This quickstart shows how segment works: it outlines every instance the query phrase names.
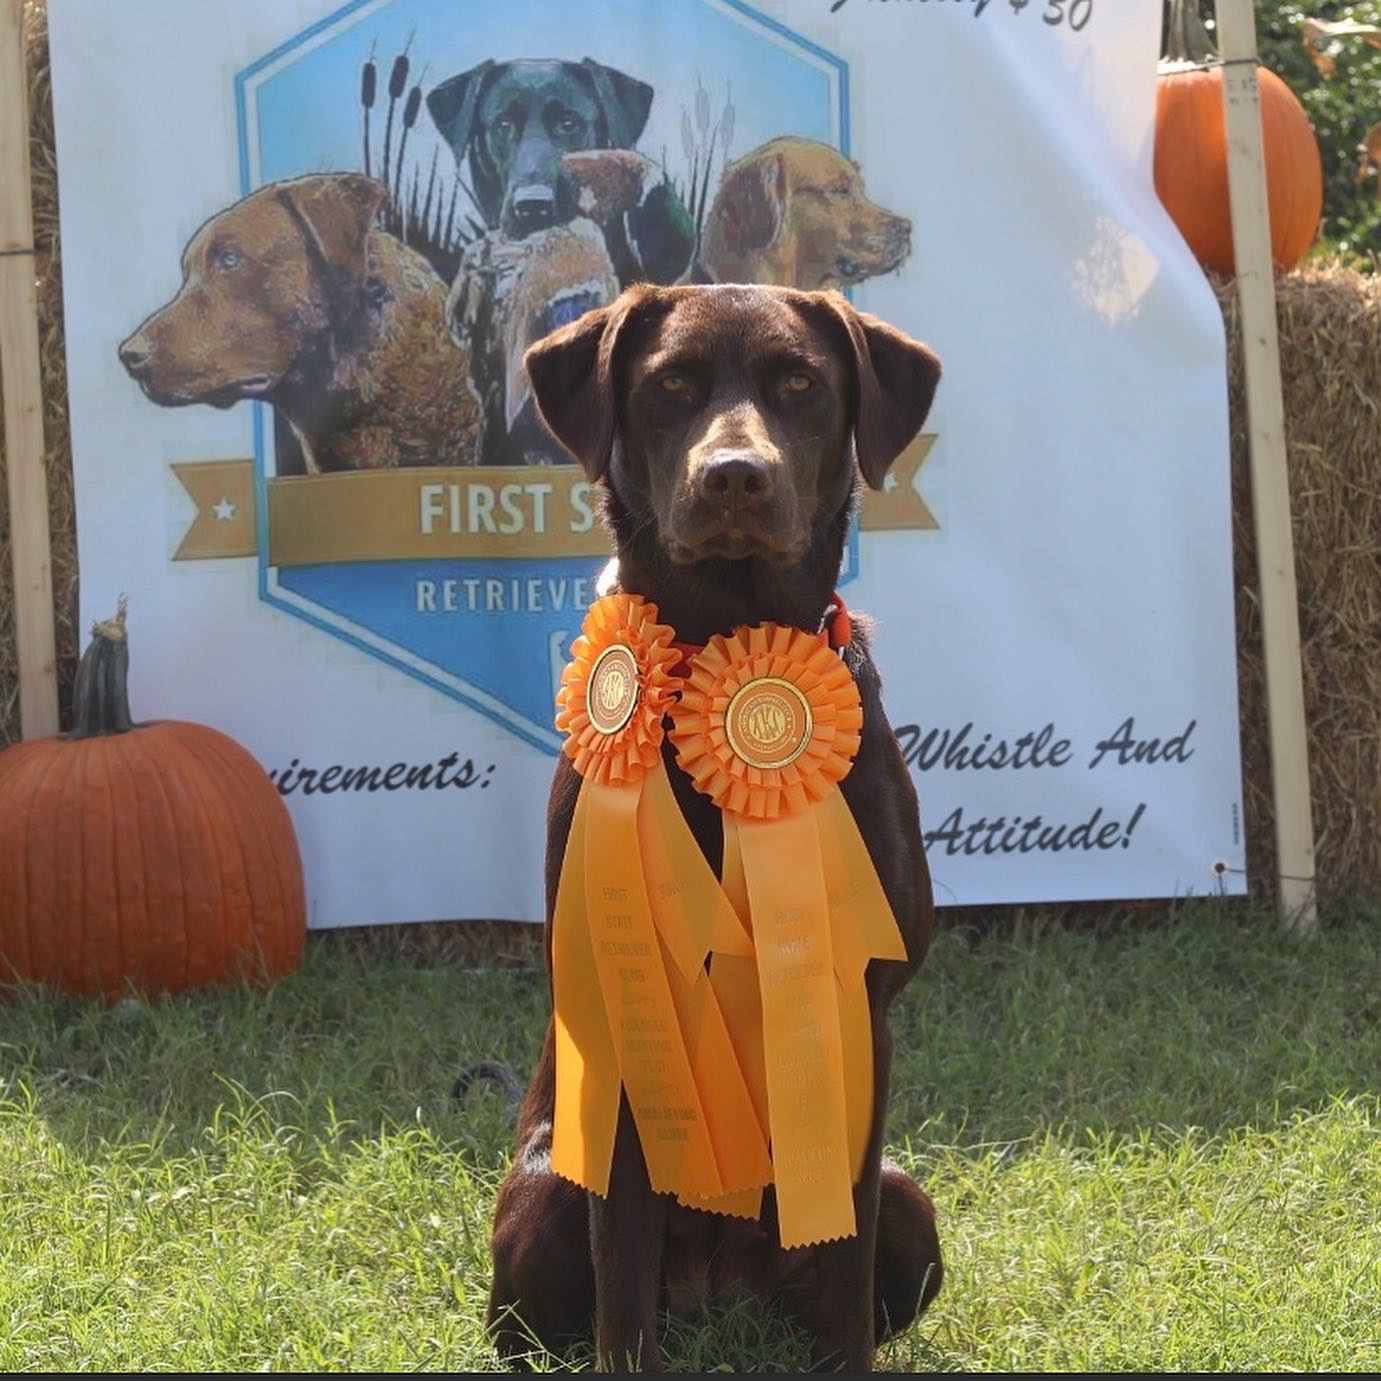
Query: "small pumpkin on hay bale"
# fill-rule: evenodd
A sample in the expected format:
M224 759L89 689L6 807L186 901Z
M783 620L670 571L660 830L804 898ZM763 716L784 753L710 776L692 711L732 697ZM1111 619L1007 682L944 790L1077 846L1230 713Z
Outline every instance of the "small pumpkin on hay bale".
M1230 212L1222 66L1198 12L1196 0L1171 0L1166 53L1159 66L1154 163L1156 192L1200 263L1218 274L1231 275L1236 268ZM1323 211L1323 178L1320 151L1310 120L1297 97L1280 77L1262 65L1257 72L1265 156L1272 252L1278 270L1292 270L1312 247Z

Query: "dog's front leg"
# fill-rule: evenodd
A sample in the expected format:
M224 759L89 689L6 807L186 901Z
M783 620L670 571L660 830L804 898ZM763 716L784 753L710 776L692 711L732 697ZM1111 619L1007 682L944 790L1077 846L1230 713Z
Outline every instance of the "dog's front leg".
M591 1241L595 1272L597 1357L600 1368L616 1371L661 1371L657 1327L667 1198L652 1192L637 1132L626 1098L622 1101L607 1198L590 1195Z
M876 1255L882 1163L881 1155L892 1049L891 1036L884 1018L875 1017L873 1025L874 1063L874 1107L869 1142L860 1179L854 1188L856 1235L807 1249L812 1253L813 1273L783 1296L783 1304L810 1336L813 1370L863 1372L872 1370L877 1340L875 1300Z
M854 1236L812 1248L817 1254L817 1288L809 1309L791 1309L811 1333L812 1370L860 1372L871 1371L876 1347L874 1312L874 1270L880 1166L873 1161L854 1190L857 1231Z

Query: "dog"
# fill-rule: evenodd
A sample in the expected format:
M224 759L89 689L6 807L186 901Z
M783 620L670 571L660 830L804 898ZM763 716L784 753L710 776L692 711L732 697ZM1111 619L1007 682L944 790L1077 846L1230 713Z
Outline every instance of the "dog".
M427 94L427 107L435 125L451 148L462 177L468 168L470 187L487 227L514 241L579 216L579 182L565 162L566 155L593 150L631 150L646 126L654 94L651 85L586 57L580 62L549 60L486 61L439 84ZM611 242L610 249L623 284L641 280L672 282L689 264L695 238L690 218L668 183L663 180L648 184L645 202L619 231L627 234L627 244Z
M177 296L146 319L118 349L120 361L148 398L164 407L202 403L224 408L247 398L270 402L291 425L308 473L406 466L474 464L479 457L480 408L470 380L470 359L453 341L445 319L446 286L422 257L374 224L387 192L379 183L355 174L327 174L271 183L210 218L194 233L183 254L183 282Z
M859 167L827 144L785 135L764 144L726 167L704 228L696 278L707 282L763 283L809 290L839 289L897 269L910 254L911 221L868 200Z
M875 488L922 425L939 381L940 363L928 349L833 294L728 285L635 288L529 348L525 364L543 421L602 490L617 557L617 588L651 600L679 639L692 643L764 621L817 630L828 606L861 481ZM879 677L862 628L842 651L865 709L862 744L841 788L871 853L906 945L907 961L872 961L867 973L875 1067L875 1101L865 1170L855 1190L856 1236L808 1248L780 1249L771 1189L758 1222L693 1211L651 1191L627 1100L622 1103L607 1198L588 1194L550 1169L556 1057L552 1027L519 1115L515 1158L496 1206L489 1319L501 1357L516 1360L537 1341L555 1353L592 1334L602 1365L658 1367L658 1307L692 1310L710 1296L739 1289L779 1303L809 1332L816 1366L868 1369L878 1340L907 1327L940 1289L942 1265L933 1206L923 1190L880 1154L891 1056L887 1008L920 964L933 928L933 903L914 787L882 708ZM563 757L549 802L546 872L548 961L552 909L581 778ZM721 863L722 817L710 800L693 789L667 744L663 753L683 815L712 868Z

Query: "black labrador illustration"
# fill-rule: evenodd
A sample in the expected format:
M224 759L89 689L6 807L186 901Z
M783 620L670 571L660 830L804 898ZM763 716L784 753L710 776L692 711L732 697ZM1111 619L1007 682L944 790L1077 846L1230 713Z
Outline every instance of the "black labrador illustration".
M583 61L541 60L486 61L437 85L426 98L435 125L452 148L459 171L468 170L471 187L488 229L512 241L571 221L581 214L580 186L563 164L566 155L591 150L633 148L646 124L655 92L649 84L586 57ZM606 228L610 256L621 281L673 282L685 269L693 251L694 228L684 207L666 179L650 180L643 197L617 225Z

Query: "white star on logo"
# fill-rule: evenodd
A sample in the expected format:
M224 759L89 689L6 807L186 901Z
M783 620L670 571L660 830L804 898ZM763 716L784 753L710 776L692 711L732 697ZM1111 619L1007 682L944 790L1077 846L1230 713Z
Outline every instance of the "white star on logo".
M237 506L226 498L222 498L213 508L217 521L229 521L234 517Z

